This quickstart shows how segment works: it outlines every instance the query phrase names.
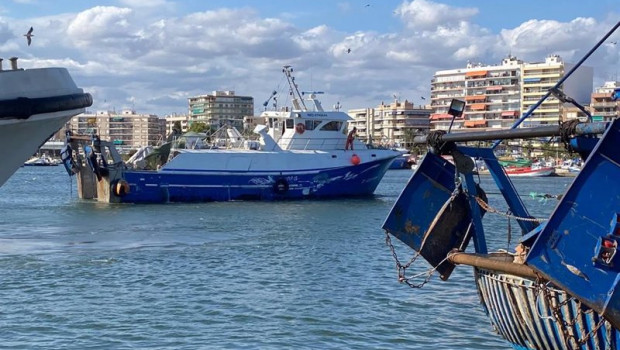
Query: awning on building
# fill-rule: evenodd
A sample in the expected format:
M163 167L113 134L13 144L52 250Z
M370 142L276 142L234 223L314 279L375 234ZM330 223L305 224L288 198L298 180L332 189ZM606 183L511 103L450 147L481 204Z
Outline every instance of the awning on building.
M465 100L467 101L484 100L486 99L486 95L472 95L470 96L465 96Z
M489 86L485 89L488 91L498 91L503 89L503 86Z
M470 106L470 110L485 110L486 108L486 104L482 103L478 103L474 104L471 104Z
M613 93L592 93L592 98L611 98Z
M486 76L487 72L488 71L484 70L482 71L476 71L466 72L465 75L467 77Z
M431 114L430 119L431 120L437 120L448 119L452 119L452 115L445 113L441 113L439 114Z
M487 121L485 120L468 120L464 122L464 126L467 127L486 127L487 125Z
M524 83L529 83L540 82L541 78L537 77L532 77L534 78L525 78L523 79Z
M505 111L501 113L501 116L504 117L514 117L518 115L518 111L514 111L514 110L512 111Z

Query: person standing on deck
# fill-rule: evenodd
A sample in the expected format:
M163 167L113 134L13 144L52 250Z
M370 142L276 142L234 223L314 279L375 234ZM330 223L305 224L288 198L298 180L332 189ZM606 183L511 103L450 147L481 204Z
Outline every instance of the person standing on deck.
M352 149L353 151L353 142L356 136L356 131L357 133L356 127L353 127L353 128L349 133L347 137L346 145L345 146L345 150L348 150L350 146L351 151Z

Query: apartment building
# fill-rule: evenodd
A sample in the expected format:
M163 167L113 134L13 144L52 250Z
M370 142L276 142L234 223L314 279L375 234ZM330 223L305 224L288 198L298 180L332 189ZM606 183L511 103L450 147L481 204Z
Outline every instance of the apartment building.
M349 123L349 130L356 126L358 137L368 143L379 144L383 146L408 148L412 146L413 136L419 134L428 133L430 127L429 118L431 113L430 109L420 106L416 106L412 103L406 100L403 102L397 99L388 104L382 103L375 108L353 109L347 112L354 120Z
M103 140L111 140L122 153L137 149L144 146L161 144L165 137L165 120L150 114L138 114L132 110L123 110L120 114L112 111L99 111L95 114L91 114L87 113L76 116L71 119L68 126L73 133L86 134L96 134Z
M525 113L530 109L568 72L574 68L574 64L566 63L557 55L549 55L544 62L532 63L523 64L521 78L521 114ZM581 66L571 76L560 88L566 96L570 97L580 104L585 105L590 103L590 96L592 92L593 80L593 67ZM528 118L523 124L524 127L544 125L557 124L563 114L563 108L566 103L554 95L550 95Z
M526 63L509 54L499 65L468 64L465 68L446 70L436 72L431 82L431 124L433 129L447 130L451 125L454 131L477 129L496 129L509 128L521 115L527 111L558 82L561 77L575 66L564 62L558 55L552 55L546 58L544 62L536 63ZM582 66L574 72L570 79L560 87L565 94L582 104L588 104L593 82L593 68ZM564 113L565 102L552 95L548 97L522 126L531 126L557 123ZM454 98L465 100L467 105L462 117L452 120L452 116L447 113L451 102Z
M184 133L188 131L190 126L189 117L188 115L169 115L164 117L165 123L166 137L171 134L175 124L178 122L181 126L181 133Z
M603 84L603 86L596 88L591 97L590 112L594 121L602 121L606 122L611 120L620 116L620 99L614 99L613 96L616 91L620 91L620 82L616 81L608 81Z
M243 129L243 121L245 116L252 116L254 112L254 106L253 97L235 95L235 91L213 91L212 94L202 95L189 98L189 122L202 122L207 124L214 130L228 124L239 129Z
M487 65L468 63L466 68L441 71L437 72L431 83L431 105L433 109L431 120L434 129L447 130L452 125L452 130L457 130L496 128L508 128L519 115L520 107L520 78L522 61L509 54L499 65ZM465 100L467 104L463 116L452 121L452 116L447 113L451 102L454 98Z

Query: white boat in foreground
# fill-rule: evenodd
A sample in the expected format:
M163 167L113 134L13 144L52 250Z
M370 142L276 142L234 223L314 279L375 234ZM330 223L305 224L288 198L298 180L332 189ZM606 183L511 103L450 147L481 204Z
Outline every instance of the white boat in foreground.
M78 172L78 193L81 198L95 198L103 202L155 203L178 202L248 200L269 200L363 196L372 195L392 162L401 153L388 149L374 149L357 140L353 141L353 149L346 150L349 115L341 111L324 111L315 93L300 93L294 79L291 66L285 66L283 70L290 87L293 107L273 111L267 111L262 114L268 125L258 125L254 131L260 136L260 141L244 140L234 127L226 131L235 141L231 148L214 149L193 137L168 145L168 152L158 152L156 165L142 169L129 169L121 159L112 143L94 138L69 135L67 139L71 147L65 149L63 160L70 176ZM83 152L73 152L82 148L86 156L85 163L77 156ZM148 163L133 158L135 164Z
M2 60L0 60L0 123L0 148L2 152L2 165L0 169L0 186L5 183L8 178L49 138L57 131L73 116L84 112L84 108L92 105L92 97L81 89L77 87L66 69L62 68L21 69L17 68L17 58L11 58L11 70L2 69Z

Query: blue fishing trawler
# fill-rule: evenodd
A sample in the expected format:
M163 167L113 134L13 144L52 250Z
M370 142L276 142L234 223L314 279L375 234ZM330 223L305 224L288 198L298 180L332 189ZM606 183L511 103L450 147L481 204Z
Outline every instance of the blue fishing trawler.
M254 130L259 140L247 140L232 126L225 130L230 142L223 145L215 145L194 136L179 138L160 148L156 156L150 157L153 162L135 160L132 164L125 163L113 143L100 139L95 135L67 135L67 144L63 153L63 161L70 176L77 173L79 198L111 203L151 203L250 200L281 200L315 198L330 198L372 195L392 162L400 153L394 150L371 148L356 138L351 144L347 142L348 124L352 118L342 110L325 111L318 99L319 92L304 92L299 90L291 66L284 66L283 72L289 84L289 92L292 97L292 106L262 113L266 125L258 125Z
M416 251L407 264L396 261L400 281L413 287L420 287L427 279L418 284L407 273L407 269L418 255L425 259L442 280L447 280L458 264L474 266L474 277L480 300L495 331L516 349L620 349L620 254L618 250L620 236L620 120L604 123L569 121L559 125L530 128L516 128L551 94L565 98L558 87L619 27L620 21L591 51L508 130L453 134L435 131L424 137L416 137L415 143L427 144L430 149L398 198L383 224L388 244L396 257L391 237L395 237ZM500 140L545 137L559 137L570 151L578 153L586 163L565 192L557 197L559 201L550 216L544 220L533 218L493 152ZM523 234L513 252L489 252L483 216L501 214L517 221ZM483 160L509 210L500 212L496 209L499 205L488 200L484 190L475 176L475 164L472 158ZM468 147L462 143L469 141L496 141L490 148ZM474 243L474 252L465 252L470 241ZM454 163L446 161L441 155L451 155ZM458 115L459 107L450 114Z

